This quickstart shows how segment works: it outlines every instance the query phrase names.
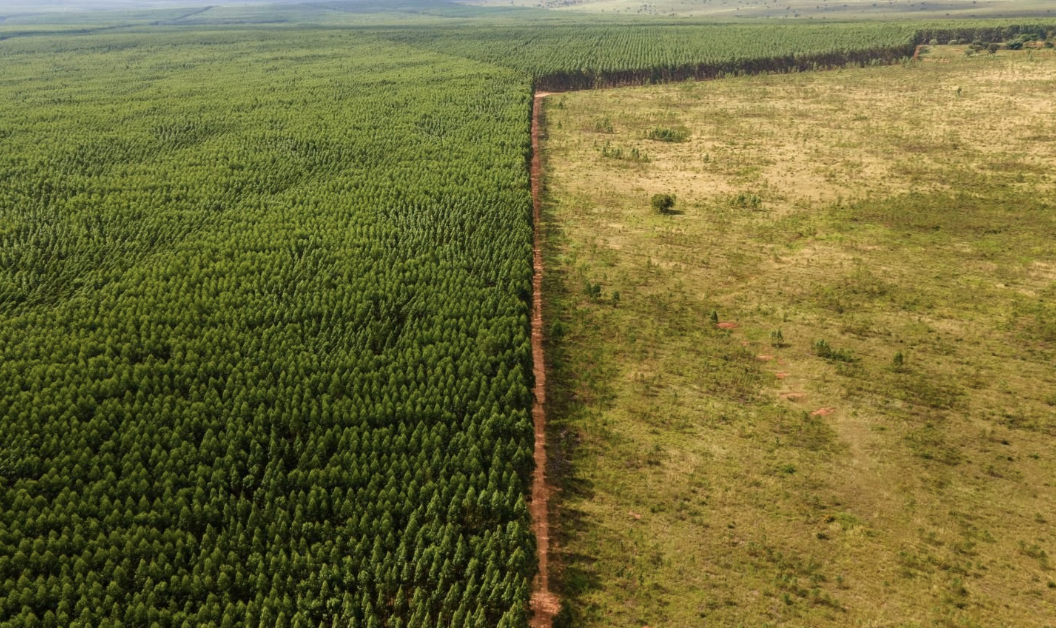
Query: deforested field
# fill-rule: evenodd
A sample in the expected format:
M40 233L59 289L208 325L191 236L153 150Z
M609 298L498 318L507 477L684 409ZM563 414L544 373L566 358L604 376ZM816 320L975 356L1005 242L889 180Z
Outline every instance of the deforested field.
M551 455L560 492L555 560L564 565L559 584L578 626L1049 626L1056 615L1056 484L1056 103L1056 54L1039 47L966 55L966 46L925 47L918 62L897 66L551 95L545 102L546 233ZM676 203L664 214L650 206L655 194L672 194Z
M393 8L369 1L38 15L7 10L0 17L0 627L328 627L399 628L527 626L538 560L529 507L534 458L531 325L533 228L529 165L533 91L542 87L605 87L764 72L805 71L903 62L921 40L975 33L989 41L1047 33L1037 23L850 24L830 29L564 18L539 10L473 8L423 0ZM1043 309L1020 319L1025 335L1044 323ZM1043 541L1033 541L1012 554L1046 556ZM557 561L550 571L574 574L578 563ZM581 603L570 588L563 622ZM1025 156L994 172L1014 176ZM1023 169L1032 182L1045 174ZM911 350L905 369L918 368Z

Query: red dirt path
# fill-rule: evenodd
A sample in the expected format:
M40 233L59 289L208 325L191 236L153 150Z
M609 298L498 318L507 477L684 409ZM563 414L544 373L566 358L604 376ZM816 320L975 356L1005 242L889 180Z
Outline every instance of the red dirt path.
M546 379L543 340L542 291L543 259L540 240L541 204L540 111L546 92L536 92L534 96L531 131L533 154L531 164L531 188L533 199L533 226L534 233L533 256L533 284L531 338L534 380L534 398L532 413L535 433L534 450L535 471L533 475L532 496L530 508L537 544L539 572L534 581L531 601L532 617L530 623L531 628L550 628L559 605L557 597L548 588L548 561L549 541L548 504L550 489L546 481L546 446L545 387Z

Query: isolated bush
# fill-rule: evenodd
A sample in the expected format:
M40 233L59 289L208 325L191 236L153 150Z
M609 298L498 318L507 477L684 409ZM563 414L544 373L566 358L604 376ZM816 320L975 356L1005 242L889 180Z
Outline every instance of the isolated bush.
M646 163L650 161L648 156L636 147L632 147L628 152L619 147L612 147L608 140L602 148L602 156L606 158L627 161Z
M1045 41L1043 45L1044 45L1045 48L1050 49L1054 48L1054 43L1051 41Z
M987 47L988 52L991 54L995 54L1000 48L1000 44L996 43L990 43Z
M736 195L732 195L727 202L731 206L746 209L759 209L762 205L762 199L756 194L748 192L741 192Z
M1020 41L1013 41L1006 44L1006 48L1012 50L1019 50L1023 48L1024 42Z
M931 46L938 46L940 42L939 41L938 39L934 38L932 38L929 42L930 47Z
M595 121L593 128L594 131L598 133L603 133L610 134L614 133L614 127L610 117L607 116Z
M568 328L566 324L561 321L556 321L551 325L550 334L551 338L558 339L562 338L568 333Z
M655 194L651 199L651 207L659 213L667 213L673 209L676 201L676 196L669 194Z
M683 142L687 140L690 134L688 129L684 127L671 128L661 127L655 127L648 132L646 137L651 140L669 142Z
M854 362L855 360L849 351L841 349L833 349L825 339L817 339L813 346L815 355L824 359L843 362Z
M591 300L596 301L600 299L602 295L602 287L600 283L593 283L588 281L585 284L584 292Z

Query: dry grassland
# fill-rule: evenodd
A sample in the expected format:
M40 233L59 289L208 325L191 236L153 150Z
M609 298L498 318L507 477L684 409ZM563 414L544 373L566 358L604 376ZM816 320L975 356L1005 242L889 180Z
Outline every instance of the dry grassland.
M589 626L1056 626L1056 127L1056 54L1043 49L966 57L962 47L937 47L911 65L561 94L547 98L544 152L549 200L545 209L552 476L559 486L558 579L577 622ZM656 192L677 195L676 212L661 216L649 208ZM652 134L686 139L672 142L647 139Z

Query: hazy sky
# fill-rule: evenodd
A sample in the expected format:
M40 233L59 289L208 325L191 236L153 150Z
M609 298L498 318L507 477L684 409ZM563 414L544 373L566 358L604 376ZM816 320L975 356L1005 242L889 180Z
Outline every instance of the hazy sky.
M0 15L18 12L61 9L66 10L133 9L192 6L277 3L290 4L310 0L261 0L0 0Z

